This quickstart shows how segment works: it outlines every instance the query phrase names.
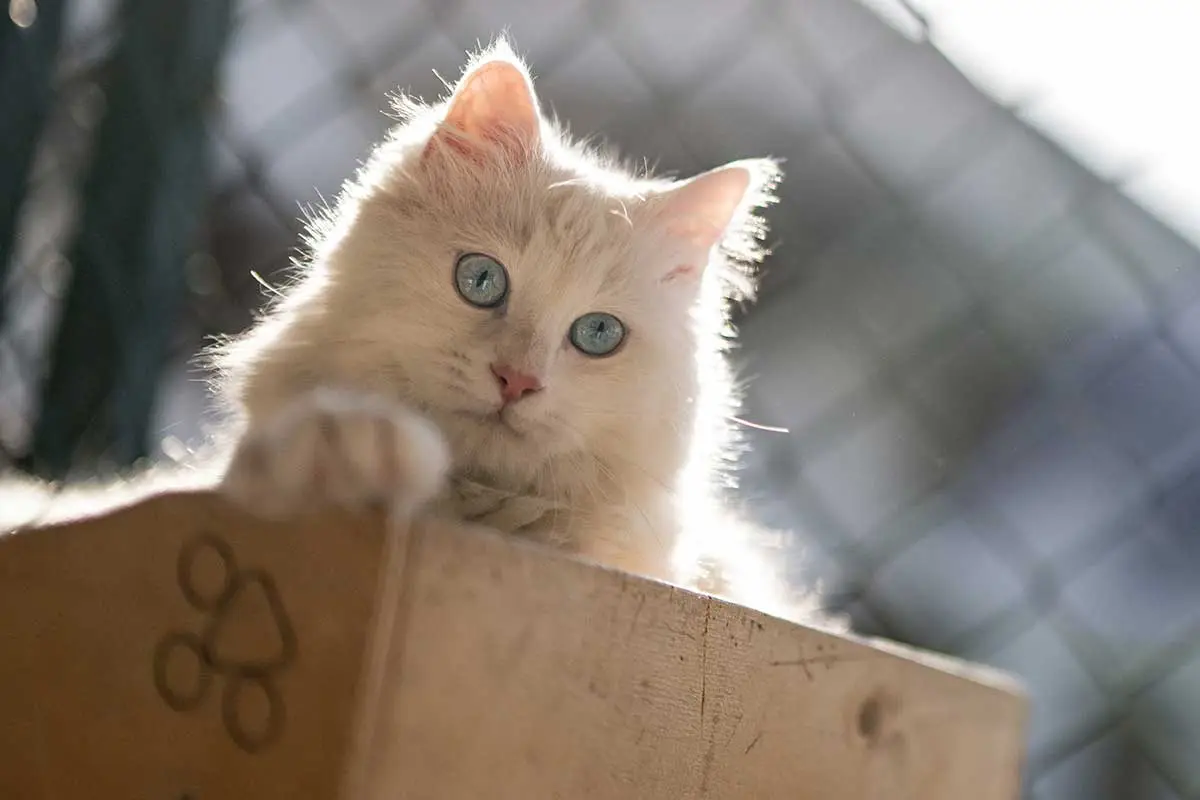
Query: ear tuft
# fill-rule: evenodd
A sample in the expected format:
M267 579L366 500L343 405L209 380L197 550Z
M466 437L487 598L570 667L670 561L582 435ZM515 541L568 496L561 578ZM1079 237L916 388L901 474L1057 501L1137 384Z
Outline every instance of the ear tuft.
M447 150L479 162L500 151L510 158L522 159L535 150L541 141L541 118L530 75L505 39L501 39L473 59L456 85L450 98L442 121L426 148L425 157Z

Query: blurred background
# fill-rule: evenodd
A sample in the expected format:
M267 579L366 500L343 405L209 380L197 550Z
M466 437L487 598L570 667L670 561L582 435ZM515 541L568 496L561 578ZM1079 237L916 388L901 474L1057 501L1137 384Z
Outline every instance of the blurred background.
M295 253L301 209L333 195L386 125L386 93L400 87L431 98L461 69L464 51L507 27L534 67L541 97L580 133L600 133L627 152L684 175L738 157L770 154L787 159L781 203L771 211L773 250L762 300L744 315L741 362L752 389L744 417L789 433L755 431L742 489L764 521L794 532L796 580L820 579L861 630L1002 667L1024 680L1034 701L1025 789L1029 798L1200 799L1200 147L1200 115L1194 112L1200 6L1167 0L869 0L672 0L9 0L0 36L0 439L5 467L60 477L109 471L146 459L180 459L201 437L209 414L203 372L190 361L211 336L244 328L272 282Z

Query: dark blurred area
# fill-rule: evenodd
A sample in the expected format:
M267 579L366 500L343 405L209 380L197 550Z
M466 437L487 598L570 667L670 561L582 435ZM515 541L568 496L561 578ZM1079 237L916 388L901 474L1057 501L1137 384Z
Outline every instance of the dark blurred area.
M388 124L386 94L398 88L431 98L461 69L464 51L507 28L532 65L541 98L580 134L596 133L667 171L688 174L735 158L770 154L786 159L781 203L770 211L773 249L760 302L745 313L740 360L751 391L744 418L790 432L754 431L742 490L764 521L792 533L795 580L819 579L860 630L995 665L1023 679L1034 703L1025 791L1030 798L1200 799L1200 266L1196 247L1022 119L1020 108L995 102L939 51L919 3L853 0L640 2L629 0L10 0L0 32L0 437L8 465L58 477L95 475L145 459L179 459L201 440L210 419L203 373L192 358L214 336L242 329L295 256L302 210L330 198Z

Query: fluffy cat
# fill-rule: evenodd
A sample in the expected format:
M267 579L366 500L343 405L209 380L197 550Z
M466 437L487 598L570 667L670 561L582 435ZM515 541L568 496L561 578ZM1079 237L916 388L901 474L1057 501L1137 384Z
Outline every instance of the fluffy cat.
M744 603L794 616L799 606L783 594L751 527L728 514L720 497L736 439L730 422L735 390L724 356L729 336L728 301L750 297L763 227L753 211L768 202L780 173L773 160L742 160L680 182L643 177L571 141L540 109L528 71L503 39L472 58L448 99L432 107L404 97L397 102L400 121L309 234L310 255L296 282L255 326L216 353L221 389L236 420L221 489L256 514L284 516L323 505L387 504L396 514L439 513L476 521L618 568L727 594Z

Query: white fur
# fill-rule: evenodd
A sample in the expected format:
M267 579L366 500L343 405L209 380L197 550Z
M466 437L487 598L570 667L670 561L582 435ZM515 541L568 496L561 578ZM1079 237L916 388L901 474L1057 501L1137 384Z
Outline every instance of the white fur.
M449 454L438 429L400 404L368 395L319 388L267 418L262 424L248 427L222 480L228 497L267 516L284 517L330 504L355 507L378 503L405 517L441 492L449 465Z
M763 226L752 210L768 202L779 171L771 160L742 161L687 184L649 178L575 145L538 113L528 74L503 41L475 57L450 100L432 107L400 99L400 122L310 232L311 254L295 282L259 323L217 354L223 392L236 419L232 459L224 485L231 496L259 512L277 514L323 502L358 504L384 499L409 512L439 493L443 509L631 571L723 591L744 602L781 611L785 606L768 559L747 542L751 528L733 518L719 501L736 440L729 420L736 398L725 356L729 299L749 296ZM458 253L485 252L507 266L512 292L504 314L473 308L456 294L451 273ZM627 325L628 338L615 355L595 360L575 351L566 338L571 321L590 310L614 313ZM546 388L508 408L508 426L496 422L497 386L489 365L501 361L538 374ZM469 85L470 76L498 64L489 79ZM440 491L449 453L450 486Z

